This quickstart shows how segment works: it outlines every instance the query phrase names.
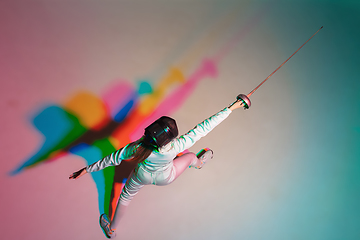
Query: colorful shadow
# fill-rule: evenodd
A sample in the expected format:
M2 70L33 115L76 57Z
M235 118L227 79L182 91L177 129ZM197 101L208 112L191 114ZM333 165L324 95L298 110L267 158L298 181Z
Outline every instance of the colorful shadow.
M191 75L186 79L182 70L175 68L170 69L155 87L146 81L141 82L137 88L125 81L121 81L111 87L99 98L89 92L78 92L61 106L52 105L45 108L34 117L33 124L44 135L45 140L40 150L9 174L13 176L27 169L37 166L42 163L53 161L70 153L83 157L88 165L93 163L142 136L145 127L161 116L173 114L184 102L189 97L200 81L208 77L217 78L217 65L230 51L250 30L264 14L257 14L255 18L235 35L233 39L216 53L212 59L204 59ZM102 171L91 174L96 184L98 193L99 213L106 213L112 217L122 188L135 166L131 161L123 161L119 166L106 168ZM186 66L190 61L184 61Z
M138 90L126 82L120 82L106 91L101 99L88 92L79 92L71 98L62 106L49 106L36 115L33 121L34 126L44 135L45 141L39 151L10 173L12 175L18 174L27 169L37 166L42 163L53 161L69 153L75 154L84 158L88 165L106 156L117 149L140 137L145 125L163 115L170 115L179 108L195 88L198 83L207 77L216 77L216 68L211 61L205 61L186 81L181 71L177 69L171 69L168 74L153 90L149 83L144 82L140 83ZM99 211L109 213L109 202L110 204L110 215L112 215L112 210L116 205L119 194L127 178L135 166L131 161L121 163L118 167L107 168L100 172L91 173L97 187L99 196ZM168 90L175 86L175 90L168 94ZM142 100L140 95L145 95Z

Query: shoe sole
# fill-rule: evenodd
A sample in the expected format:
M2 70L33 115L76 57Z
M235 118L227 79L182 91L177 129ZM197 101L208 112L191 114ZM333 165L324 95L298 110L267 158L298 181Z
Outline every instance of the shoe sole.
M201 162L203 163L201 167L197 168L200 169L205 165L205 163L213 158L213 152L212 150L208 148L203 148L205 149L200 150L198 154L196 154L196 155Z

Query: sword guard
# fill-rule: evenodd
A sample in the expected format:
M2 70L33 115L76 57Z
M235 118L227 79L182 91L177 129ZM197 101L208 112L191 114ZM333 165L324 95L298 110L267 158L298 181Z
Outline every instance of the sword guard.
M244 94L239 94L237 97L237 101L239 101L239 100L243 102L244 106L244 109L249 109L250 105L251 107L251 102L249 98Z

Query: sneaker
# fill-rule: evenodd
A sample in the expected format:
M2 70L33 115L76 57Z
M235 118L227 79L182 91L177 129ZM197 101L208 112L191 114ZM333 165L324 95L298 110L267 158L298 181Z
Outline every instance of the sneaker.
M106 214L105 213L100 216L100 225L103 230L105 234L108 238L113 238L117 235L116 234L114 229L110 229L110 222Z
M203 148L205 149L200 150L198 154L196 155L201 162L200 166L195 167L196 169L200 169L204 166L206 162L213 158L213 152L212 150L208 148Z

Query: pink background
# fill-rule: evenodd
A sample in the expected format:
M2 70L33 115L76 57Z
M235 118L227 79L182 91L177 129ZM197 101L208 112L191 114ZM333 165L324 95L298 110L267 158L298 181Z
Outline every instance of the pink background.
M292 3L252 1L237 3L233 1L94 1L0 1L0 108L1 156L0 189L1 239L106 239L99 226L98 193L93 179L88 175L76 181L68 181L69 174L83 167L87 163L83 158L70 154L25 170L14 176L8 174L37 152L44 143L44 137L32 124L33 117L45 107L52 104L63 106L74 96L84 91L101 98L118 83L127 83L135 89L143 79L155 87L171 67L179 67L186 79L197 70L205 58L215 60L217 74L202 79L182 102L170 101L171 116L177 120L180 132L184 133L196 124L231 103L239 93L248 93L273 71L324 24L323 29L280 70L252 96L251 110L234 112L224 123L189 150L196 152L205 146L213 149L216 157L200 171L189 169L174 183L165 187L146 186L133 200L118 232L119 239L359 239L359 147L360 140L358 47L359 5L354 1L345 1L340 4L319 1ZM182 85L174 85L168 89L164 98L170 95Z

